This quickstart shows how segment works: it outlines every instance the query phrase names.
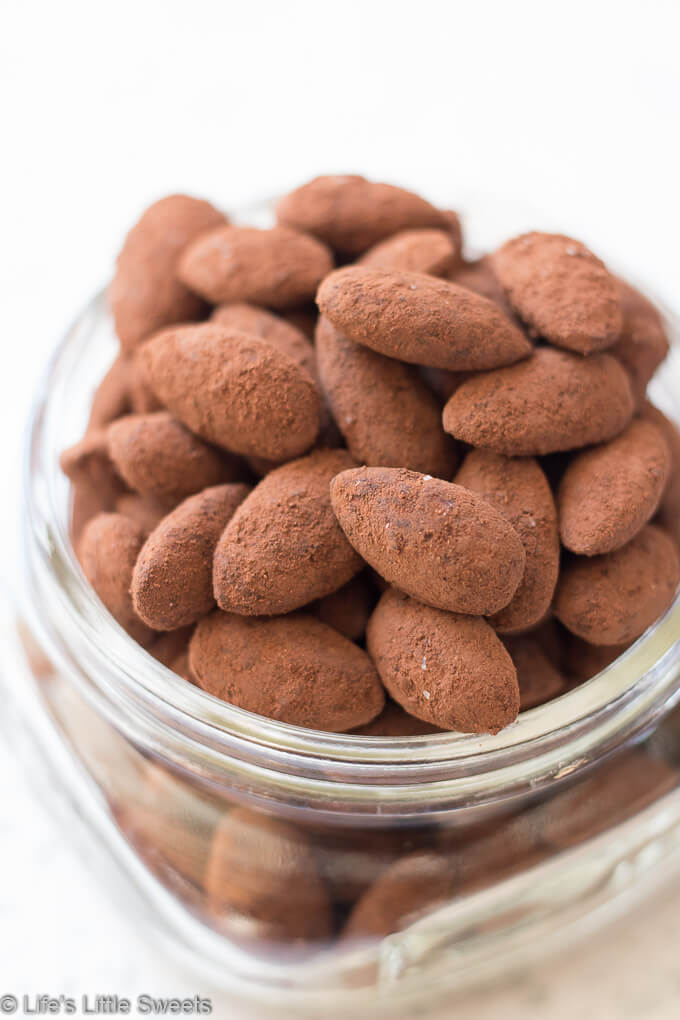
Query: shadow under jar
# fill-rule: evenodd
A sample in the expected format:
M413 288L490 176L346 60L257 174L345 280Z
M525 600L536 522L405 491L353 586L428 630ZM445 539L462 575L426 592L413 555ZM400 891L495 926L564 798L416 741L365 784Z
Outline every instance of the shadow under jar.
M83 822L81 829L126 911L211 986L262 1009L294 1014L398 1016L449 995L452 988L516 967L606 917L673 870L680 859L680 759L673 708L680 684L680 600L622 656L590 681L521 716L495 737L443 733L402 739L313 732L258 717L219 701L172 673L131 640L109 615L84 578L69 540L70 486L58 469L58 453L78 438L94 388L115 355L115 342L104 296L97 296L81 315L56 352L33 416L26 461L24 558L25 592L18 629L13 607L5 607L6 681L17 745L56 795L49 800ZM680 378L680 353L675 345L653 388L656 400L673 417Z

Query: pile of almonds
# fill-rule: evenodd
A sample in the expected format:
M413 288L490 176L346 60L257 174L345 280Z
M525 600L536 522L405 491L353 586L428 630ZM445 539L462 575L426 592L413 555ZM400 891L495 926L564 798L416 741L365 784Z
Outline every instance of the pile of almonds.
M151 205L127 236L109 294L121 352L96 392L85 438L62 455L62 467L73 482L73 536L82 568L103 603L134 639L187 680L233 705L282 721L321 730L400 736L446 730L495 734L524 710L556 696L602 669L670 607L679 581L680 433L645 397L647 384L669 349L662 318L653 305L579 242L562 235L529 232L476 261L464 261L459 218L404 190L354 176L319 177L282 198L270 230L233 225L208 202L175 195Z

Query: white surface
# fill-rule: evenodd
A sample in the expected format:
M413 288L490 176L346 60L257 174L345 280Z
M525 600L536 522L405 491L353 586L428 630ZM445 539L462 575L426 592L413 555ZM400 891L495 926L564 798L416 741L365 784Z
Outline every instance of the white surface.
M320 171L357 171L422 188L452 204L467 190L514 195L553 212L585 237L606 239L606 247L672 301L678 282L678 130L680 10L675 2L469 3L324 3L115 2L5 0L0 9L0 87L3 143L0 265L5 362L0 378L0 415L8 476L15 482L22 423L32 388L59 333L93 289L107 277L122 235L144 205L165 192L184 189L231 206L284 189ZM27 790L8 756L0 749L0 993L5 991L201 993L134 940ZM673 950L679 894L646 908L596 948L589 947L510 991L466 1004L465 1017L512 1016L513 1001L525 1018L574 1015L653 1020L677 1015L680 976ZM16 503L6 497L0 510L5 546L10 546Z

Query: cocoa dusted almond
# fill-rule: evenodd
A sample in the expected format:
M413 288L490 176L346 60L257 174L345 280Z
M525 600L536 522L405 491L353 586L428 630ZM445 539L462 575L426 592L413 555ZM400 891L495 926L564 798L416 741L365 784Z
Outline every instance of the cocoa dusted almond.
M269 618L246 618L218 610L198 622L190 644L189 663L198 683L205 691L240 708L283 722L318 730L342 732L368 722L380 713L384 705L384 692L377 673L368 655L333 629L312 616L303 613Z
M573 634L566 632L566 639L563 643L563 659L565 672L569 677L578 682L584 681L594 677L610 665L625 652L630 644L606 645L592 645Z
M378 938L397 932L426 912L449 900L455 891L457 875L453 861L434 852L419 852L400 858L384 872L361 898L352 910L342 934L342 939Z
M647 386L656 370L666 357L669 351L669 343L662 317L659 311L644 295L624 281L619 279L617 283L623 316L623 325L620 337L611 349L611 353L621 362L629 374L637 406L640 407L644 401Z
M187 322L201 318L205 310L203 301L180 281L176 274L178 259L187 245L201 234L226 222L225 217L207 202L183 195L171 195L151 205L129 233L118 259L117 269L110 288L110 299L115 326L123 351L130 353L141 342L159 329L171 324Z
M680 578L680 563L676 543L657 526L647 525L626 545L614 552L589 558L574 557L563 566L557 589L554 607L555 616L573 633L594 645L611 645L628 643L638 637L671 606Z
M303 333L284 319L262 308L242 302L231 304L224 304L215 309L210 320L218 325L265 340L304 367L312 377L316 378L316 359L313 345Z
M339 473L331 482L331 502L339 522L355 549L383 578L424 603L449 611L477 615L490 615L508 604L518 588L525 568L525 552L518 534L498 512L479 496L458 485L403 469L389 468L360 468Z
M633 412L633 396L626 372L615 358L607 354L597 354L587 358L545 347L537 349L530 358L518 364L469 379L458 387L444 408L443 421L445 430L461 441L509 456L533 456L574 449L581 446L604 442L620 433L630 420Z
M302 331L284 319L261 308L243 303L224 305L217 308L212 317L213 322L263 339L290 357L309 372L314 381L318 384L318 375L316 354L314 346ZM317 444L326 447L334 447L340 444L340 436L327 405L322 400L320 412L320 429ZM257 463L251 465L256 474L263 475L276 464L272 463L263 470L257 470L263 466Z
M480 371L511 364L531 353L529 341L498 309L493 303L464 287L420 273L349 266L332 272L322 283L317 294L317 303L322 313L338 330L351 339L387 356L411 363L456 371Z
M583 244L564 235L531 232L508 241L492 256L492 266L512 306L522 320L538 335L561 347L584 354L605 349L615 343L621 333L623 320L616 280L597 257Z
M222 610L247 615L267 615L287 613L338 589L363 567L362 561L347 540L331 508L329 486L333 477L354 464L347 451L318 450L303 458L289 463L269 473L240 506L224 531L215 549L213 578L215 599Z
M318 615L321 620L351 640L358 642L363 639L367 623L377 600L377 592L370 580L367 571L363 571L337 590L320 599L317 606Z
M235 914L252 923L254 937L271 941L314 940L329 938L332 933L331 904L318 868L313 850L303 833L291 824L239 807L228 812L218 827L211 845L204 880L211 914L218 919L224 915L226 920Z
M671 472L671 457L668 445L661 430L651 422L636 420L622 433L610 442L578 454L567 467L559 486L558 499L561 538L564 545L574 553L590 556L614 551L629 542L653 516L658 506Z
M279 203L277 209L278 221L313 235L325 242L336 251L346 255L357 255L379 242L405 229L435 227L445 229L449 226L446 216L421 197L407 190L388 184L369 181L359 175L329 175L315 178L287 195Z
M560 550L556 508L549 484L541 468L535 460L528 458L507 458L482 449L469 452L455 478L456 483L480 495L510 523L521 539L526 555L525 571L517 591L508 605L493 616L490 622L499 633L512 633L528 629L541 621L550 606L558 575Z
M450 234L443 230L429 229L414 229L400 232L379 243L363 254L358 264L369 267L413 271L436 276L447 276L457 262L457 254L454 242Z
M128 518L116 513L100 513L93 517L85 526L79 541L79 558L85 575L102 602L117 621L135 640L143 644L150 641L152 633L137 617L133 609L130 587L134 566L145 537L141 528Z
M557 697L566 690L566 680L544 652L539 643L530 635L521 635L502 639L516 669L520 696L520 711L524 711L540 705Z
M520 698L516 671L508 652L487 622L481 619L432 609L391 588L382 596L369 622L367 630L367 648L390 695L410 714L442 729L474 733L496 733L513 721L519 712Z
M133 373L133 359L119 355L114 361L97 388L92 399L88 429L104 427L114 420L132 411L131 390Z
M657 517L657 521L676 541L680 541L680 432L676 424L662 412L648 401L644 402L641 412L641 416L644 420L652 422L662 431L667 443L671 457L671 473L662 497Z
M454 268L449 277L452 282L471 290L493 302L505 316L513 322L517 323L515 315L503 289L493 271L489 256L485 256L475 261L462 263Z
M309 373L289 357L266 341L213 324L164 330L143 347L142 360L145 375L157 396L186 426L203 438L233 452L274 460L286 460L304 453L313 443L319 430L320 401L318 391Z
M442 732L440 728L410 715L395 701L389 699L380 715L371 722L353 730L355 734L374 737L400 737L429 735Z
M400 466L449 479L457 462L455 445L442 429L440 407L428 388L418 377L415 369L379 354L349 340L337 331L328 320L321 318L317 329L316 344L320 381L338 426L354 459L370 466Z
M160 522L146 541L137 559L132 578L131 591L135 611L141 620L155 630L168 631L194 623L214 608L212 577L213 555L219 538L238 506L247 496L250 487L242 484L227 484L208 488L185 500Z
M167 502L133 492L123 492L115 502L115 511L128 517L140 526L147 537L166 515L168 511Z
M236 302L249 302L282 309L300 304L313 297L320 282L333 269L333 260L330 252L323 244L308 235L281 226L268 229L226 225L203 235L187 248L179 263L178 274L184 284L211 303Z
M144 495L174 505L177 501L206 487L226 480L232 467L225 462L217 451L208 446L195 436L170 413L162 411L147 415L130 415L116 421L108 427L107 435L109 454L120 475L131 488Z

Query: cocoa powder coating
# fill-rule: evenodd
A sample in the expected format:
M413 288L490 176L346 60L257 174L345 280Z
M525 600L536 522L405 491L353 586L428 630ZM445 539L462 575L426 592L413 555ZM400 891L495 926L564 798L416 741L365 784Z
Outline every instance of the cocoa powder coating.
M116 513L101 513L89 520L82 533L79 543L79 558L85 575L102 602L117 621L139 643L148 643L152 633L135 614L130 593L130 587L134 566L145 537L141 528L128 518Z
M361 735L375 737L402 737L428 735L442 732L440 728L410 715L395 701L388 699L382 712L371 722L357 728L351 732Z
M329 175L315 178L287 195L279 203L277 209L278 221L315 236L341 254L355 256L381 241L404 229L433 227L446 229L450 226L446 216L421 197L404 189L383 183L369 181L359 175Z
M111 285L109 295L115 326L123 351L129 353L142 341L157 330L171 324L193 321L202 317L205 307L201 299L189 290L177 277L177 265L179 257L188 244L203 233L226 222L225 217L207 202L182 195L172 195L160 200L149 207L129 233L118 259L116 273Z
M524 711L540 705L557 697L566 690L565 678L547 656L537 641L530 634L504 638L503 642L511 658L516 670L519 687L520 701L520 711Z
M247 302L283 309L300 304L313 297L320 282L333 268L333 259L328 249L315 239L297 231L281 226L263 230L250 227L225 225L205 234L188 247L179 262L178 275L186 286L213 304L232 302Z
M492 257L493 269L503 287L512 306L522 320L528 324L536 334L561 347L584 354L590 354L610 347L618 338L622 330L623 320L616 281L601 261L581 243L563 235L532 232L506 242Z
M647 386L656 370L666 357L669 350L669 343L661 314L649 300L637 290L622 280L616 279L623 317L623 325L621 335L611 349L611 353L621 362L629 374L637 407L641 407L644 400Z
M433 609L392 589L383 594L369 622L367 630L367 648L390 695L410 714L442 729L474 733L496 733L513 721L519 712L520 698L516 672L510 656L490 625L482 619Z
M218 605L225 611L248 615L269 615L289 612L339 589L363 567L362 561L346 538L331 508L329 486L333 477L354 464L346 450L320 450L270 472L239 507L220 538L214 554L214 592Z
M313 345L303 333L284 319L264 309L243 302L222 305L215 309L210 320L218 325L265 340L291 358L307 370L312 378L316 378L316 359Z
M595 645L611 645L628 643L641 635L672 603L680 578L680 562L676 544L663 530L648 524L626 545L614 552L589 558L574 557L563 564L554 604L555 615L574 634Z
M618 361L607 354L596 354L586 358L546 347L537 349L530 358L517 364L473 377L458 387L444 408L443 421L445 430L461 441L509 456L532 456L573 449L614 438L629 423L633 412L633 397L627 374Z
M227 484L208 488L185 500L161 521L146 541L137 559L132 578L131 589L134 609L140 619L155 630L168 631L194 623L214 608L212 577L213 555L220 536L238 506L247 496L250 487L242 484Z
M590 556L614 551L629 542L650 519L657 509L671 472L671 455L662 431L650 422L635 419L619 436L607 443L578 454L566 469L561 481L558 494L561 539L564 545L574 553Z
M283 722L318 730L342 732L368 722L380 713L384 704L384 692L374 665L368 655L337 632L312 616L303 613L269 618L246 618L218 610L198 622L190 644L189 663L199 685L211 694L240 708Z
M108 427L107 436L109 455L120 475L131 488L145 496L173 505L185 497L227 479L227 469L219 453L197 438L169 412L162 411L147 415L129 415L114 422Z
M364 571L349 581L339 589L320 599L317 606L318 618L354 642L360 642L364 637L366 626L377 600L377 592L368 576L368 571Z
M358 260L358 264L375 268L405 270L445 277L457 263L457 254L455 245L451 235L442 230L428 229L402 231L379 243L370 249Z
M641 411L641 417L657 426L663 432L671 457L671 472L660 503L656 520L676 541L680 543L680 434L676 424L657 408L646 400Z
M355 549L386 580L421 601L441 609L475 615L490 615L506 606L517 589L524 573L525 555L520 538L512 526L482 498L458 485L403 469L385 468L361 468L342 472L331 482L331 502L339 522Z
M263 457L274 461L289 459L306 451L313 444L319 429L320 401L317 389L309 373L287 355L263 340L219 326L209 324L164 331L144 346L141 359L146 376L158 398L189 428L199 436L228 450L245 455Z
M498 309L496 305L466 288L425 274L354 266L334 270L322 283L317 294L317 303L321 312L341 332L349 338L387 356L411 363L458 371L477 371L512 364L532 352L528 340Z
M560 551L556 507L549 484L539 464L532 458L509 458L484 450L473 450L467 456L455 478L456 483L478 494L508 521L520 537L526 556L524 575L512 600L490 619L492 624L499 633L512 633L528 629L541 621L550 606L558 576Z
M338 332L328 320L321 318L317 327L316 344L320 381L336 422L354 459L369 466L403 467L440 477L450 478L457 461L455 445L442 429L440 406L412 367L386 357L348 339Z

